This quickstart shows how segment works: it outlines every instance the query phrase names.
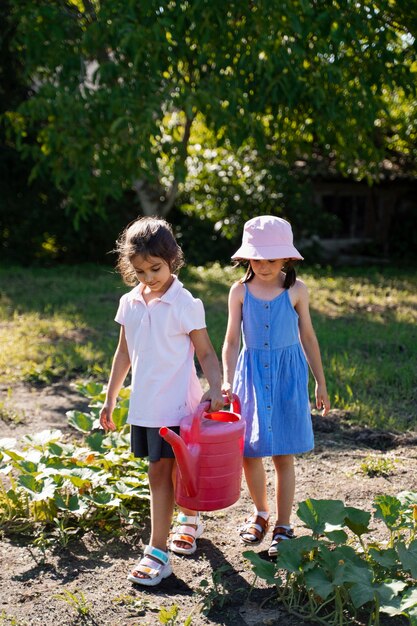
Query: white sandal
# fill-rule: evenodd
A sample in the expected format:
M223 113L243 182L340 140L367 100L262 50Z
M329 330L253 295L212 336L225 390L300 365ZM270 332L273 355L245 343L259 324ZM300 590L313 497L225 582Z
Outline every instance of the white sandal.
M198 512L195 516L188 516L183 513L179 513L177 519L178 526L175 529L171 538L170 549L172 552L183 555L191 555L196 551L197 547L196 540L202 535L204 528ZM188 544L187 548L177 546L175 542L180 542Z
M170 563L168 553L156 548L152 546L147 546L144 551L144 555L140 560L133 568L127 578L131 582L147 586L155 586L163 579L172 574L172 567ZM134 575L136 571L147 576L145 577L139 577Z

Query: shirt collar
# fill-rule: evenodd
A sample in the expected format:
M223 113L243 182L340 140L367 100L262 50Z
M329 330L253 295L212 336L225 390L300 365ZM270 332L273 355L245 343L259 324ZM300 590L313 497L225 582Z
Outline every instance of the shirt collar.
M162 296L159 300L168 304L172 304L181 289L183 285L179 280L177 276L173 275L174 280L166 292ZM130 291L130 300L136 300L140 301L144 303L144 299L142 293L145 285L140 283Z

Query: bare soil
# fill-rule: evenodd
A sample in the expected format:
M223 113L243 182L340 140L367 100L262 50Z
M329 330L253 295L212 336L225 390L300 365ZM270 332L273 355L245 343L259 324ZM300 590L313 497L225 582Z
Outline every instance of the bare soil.
M172 556L174 574L154 588L145 588L128 583L125 576L136 561L149 537L149 519L145 522L142 532L134 539L89 534L63 548L48 550L43 563L39 552L26 540L2 537L0 543L0 626L73 626L83 624L87 626L152 626L160 624L159 611L177 605L180 610L176 620L168 623L182 625L192 612L192 625L217 624L239 626L256 626L265 625L296 626L302 623L300 619L290 615L275 602L265 602L274 592L258 579L251 591L254 577L249 564L242 556L243 546L238 542L237 528L252 509L246 487L243 482L242 496L237 504L225 510L204 514L205 531L198 543L197 553L190 557ZM305 532L296 516L297 503L306 498L340 499L351 505L371 511L374 496L379 493L395 495L404 489L417 491L417 433L399 435L351 426L345 414L333 410L327 418L314 417L316 444L314 452L298 457L296 465L297 487L293 521L298 534ZM66 422L65 412L71 409L85 409L86 402L65 383L39 389L19 386L12 389L13 405L21 419L16 422L0 420L1 437L16 437L50 428L59 428L65 432L71 431ZM387 476L367 477L359 468L368 455L383 455L395 461L393 474ZM214 577L220 583L213 608L206 616L200 612L203 596L197 592L204 578L211 584ZM82 591L87 605L84 615L59 596L65 589L76 595ZM267 463L269 491L272 500L274 477L271 465ZM255 550L266 558L269 538ZM386 619L381 623L393 625L406 624L403 620ZM374 536L383 537L383 528L376 523ZM0 393L4 398L5 388Z

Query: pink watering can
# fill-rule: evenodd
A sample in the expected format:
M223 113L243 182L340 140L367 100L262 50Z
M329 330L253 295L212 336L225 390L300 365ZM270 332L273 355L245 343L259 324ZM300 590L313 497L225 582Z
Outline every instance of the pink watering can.
M197 511L209 511L223 509L239 500L241 484L245 423L240 414L240 402L238 397L233 395L230 411L226 410L207 412L210 402L200 403L193 415L184 418L180 423L180 437L167 427L160 428L159 433L173 447L178 467L175 491L175 500L180 506Z

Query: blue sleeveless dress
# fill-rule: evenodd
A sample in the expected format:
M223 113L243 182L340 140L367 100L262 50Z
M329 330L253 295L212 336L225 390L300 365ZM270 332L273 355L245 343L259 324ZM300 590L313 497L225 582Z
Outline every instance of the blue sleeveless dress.
M270 301L261 300L252 295L245 284L245 293L242 312L242 334L243 344L238 360L234 381L234 390L240 398L243 415L246 421L246 430L244 456L251 457L263 457L277 455L302 453L311 450L314 446L314 441L308 393L308 365L300 342L298 330L298 316L290 300L288 290L284 291L274 299Z

